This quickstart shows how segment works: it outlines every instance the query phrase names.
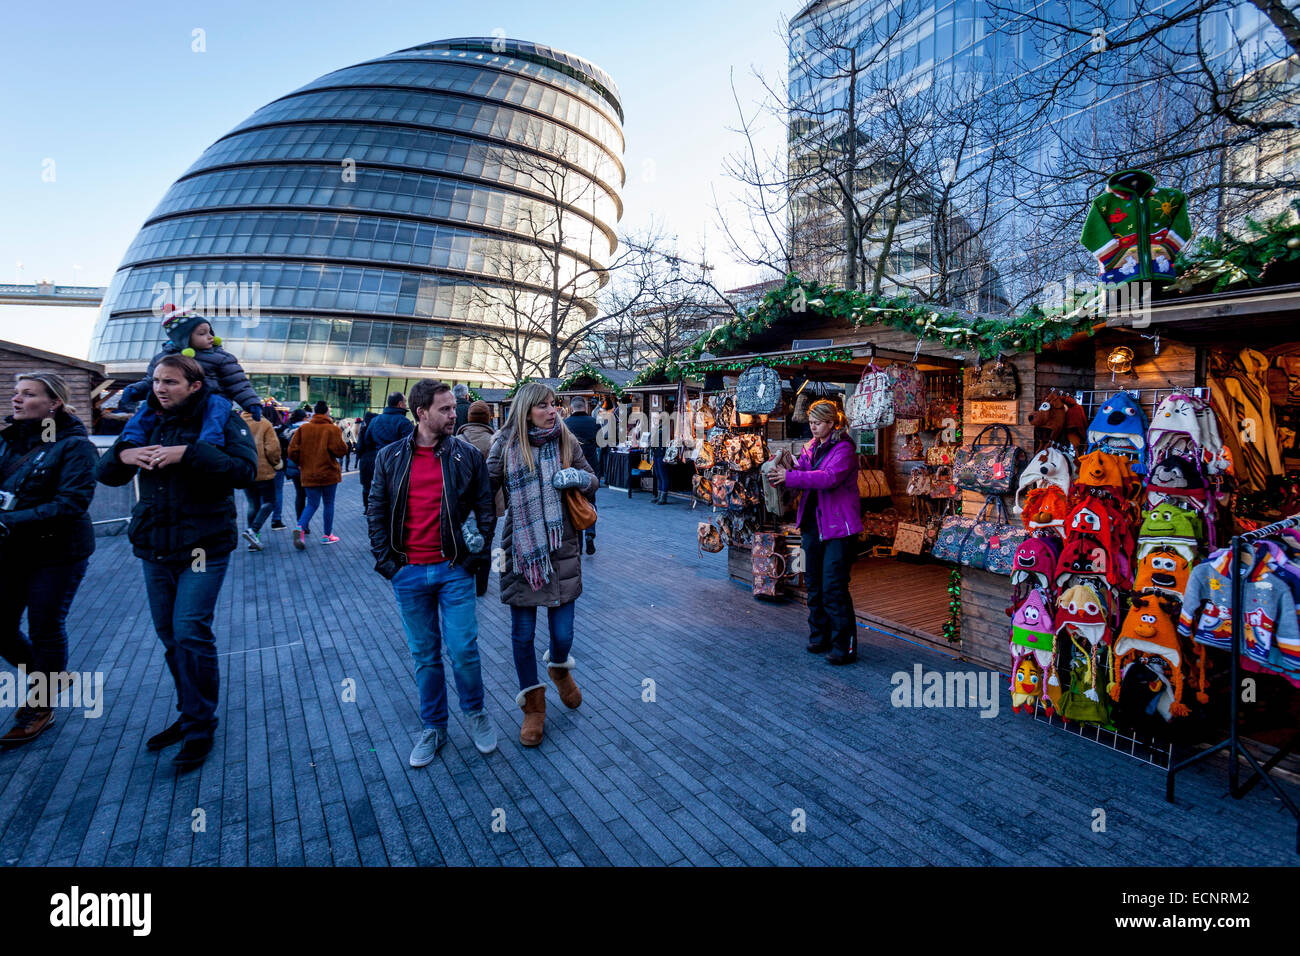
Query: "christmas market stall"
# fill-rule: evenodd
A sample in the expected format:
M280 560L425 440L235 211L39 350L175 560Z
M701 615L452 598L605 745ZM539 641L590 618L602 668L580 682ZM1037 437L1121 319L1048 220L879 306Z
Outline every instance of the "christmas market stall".
M667 479L666 487L660 488L659 473L653 468L641 479L643 484L657 496L661 493L688 500L693 496L692 478L695 473L693 463L687 459L682 435L686 422L685 411L690 401L698 399L703 391L699 381L682 377L672 382L661 374L644 374L655 369L656 364L639 373L623 390L628 400L627 412L641 411L648 429L640 436L644 451L649 451L652 459L662 449L663 473Z

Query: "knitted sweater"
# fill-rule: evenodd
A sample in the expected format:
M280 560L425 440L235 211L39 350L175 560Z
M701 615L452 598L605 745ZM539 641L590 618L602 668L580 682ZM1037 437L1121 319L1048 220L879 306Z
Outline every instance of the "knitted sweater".
M1175 189L1155 187L1154 177L1144 171L1126 170L1110 176L1104 192L1093 200L1081 236L1081 242L1100 262L1100 281L1107 283L1123 283L1135 280L1172 281L1176 276L1172 260L1191 237L1192 230L1187 212L1185 194Z
M1293 646L1300 642L1300 629L1297 625L1295 604L1286 582L1272 572L1273 560L1267 549L1259 548L1253 565L1244 570L1243 593L1246 654L1259 663L1267 663L1274 644L1284 643ZM1179 634L1206 645L1224 649L1232 649L1232 583L1230 579L1230 552L1226 549L1212 554L1211 559L1193 568L1187 586L1178 625Z

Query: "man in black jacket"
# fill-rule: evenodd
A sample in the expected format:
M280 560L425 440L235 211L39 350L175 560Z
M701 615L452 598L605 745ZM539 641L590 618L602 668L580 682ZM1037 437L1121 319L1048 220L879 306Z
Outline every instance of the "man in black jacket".
M565 425L578 441L585 457L595 470L598 480L602 477L603 473L601 457L597 439L600 429L599 423L589 414L586 400L581 397L574 397L570 403L571 413L565 421ZM595 524L585 530L586 550L587 554L594 554Z
M410 435L414 427L407 417L405 398L401 392L392 392L387 399L387 405L381 414L373 418L366 427L360 439L358 449L360 475L363 497L363 508L368 507L369 494L373 478L376 456L379 450L392 442Z
M224 423L224 448L199 439L210 393L200 364L188 357L165 356L154 369L154 389L148 399L156 415L145 447L122 438L99 460L98 480L109 486L125 485L139 474L140 499L134 510L127 536L142 564L152 618L176 687L180 719L146 742L148 750L157 750L184 740L175 762L182 770L200 765L211 750L217 722L219 676L213 624L215 607L230 556L238 542L234 490L253 484L259 459L247 426L238 416L230 415Z
M447 738L448 712L441 643L446 642L461 708L467 716L476 748L485 755L496 748L496 733L486 713L477 638L475 566L488 558L496 521L493 495L484 457L472 444L455 436L455 399L447 385L426 378L414 385L409 396L419 424L410 438L388 444L377 454L366 514L376 571L391 581L415 666L423 731L408 760L413 768L430 764Z

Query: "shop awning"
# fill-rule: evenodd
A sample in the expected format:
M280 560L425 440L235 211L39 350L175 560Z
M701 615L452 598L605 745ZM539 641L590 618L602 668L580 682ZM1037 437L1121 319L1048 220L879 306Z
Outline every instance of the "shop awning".
M682 367L692 374L721 373L738 373L751 366L764 365L775 368L785 377L796 376L827 381L839 380L852 381L860 377L863 367L873 360L880 364L907 364L922 370L949 370L962 368L960 362L923 354L914 358L916 353L878 348L871 342L853 342L801 349L735 355L681 362Z
M1106 327L1148 335L1157 333L1170 335L1193 344L1230 345L1237 341L1257 347L1295 340L1300 320L1300 284L1249 289L1150 302L1145 309L1137 308L1105 316Z

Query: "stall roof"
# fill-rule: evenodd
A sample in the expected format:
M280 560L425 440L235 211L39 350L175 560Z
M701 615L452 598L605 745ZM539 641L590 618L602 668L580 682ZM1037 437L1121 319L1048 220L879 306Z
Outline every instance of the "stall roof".
M695 360L681 363L697 374L712 371L737 371L732 366L750 363L761 364L766 360L773 362L784 379L793 376L833 379L855 380L861 375L863 366L874 359L889 364L902 363L912 365L921 370L952 370L962 368L960 361L922 352L918 357L915 352L876 347L871 341L840 343L803 349L729 355L712 359ZM831 350L848 352L851 357L843 360L817 361L811 357ZM805 361L799 361L804 356L809 358Z
M1275 344L1295 340L1300 322L1300 283L1240 290L1151 302L1147 309L1106 316L1105 326L1150 335L1156 333L1173 335L1192 344L1228 344L1247 335L1251 341L1240 344Z
M475 390L483 401L490 403L499 403L505 401L509 393L509 389L497 388L479 388Z

